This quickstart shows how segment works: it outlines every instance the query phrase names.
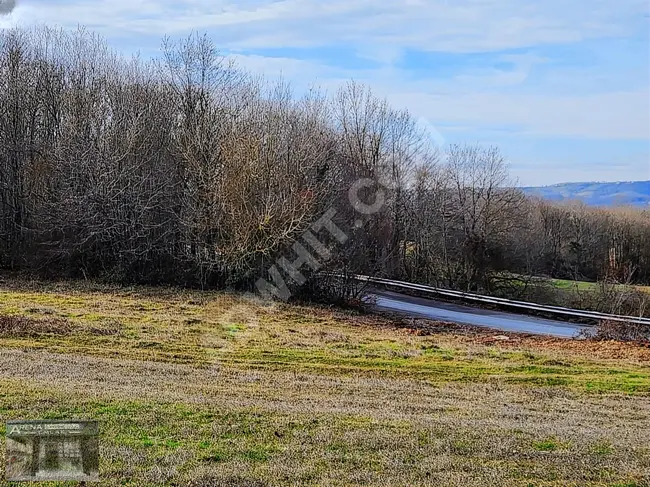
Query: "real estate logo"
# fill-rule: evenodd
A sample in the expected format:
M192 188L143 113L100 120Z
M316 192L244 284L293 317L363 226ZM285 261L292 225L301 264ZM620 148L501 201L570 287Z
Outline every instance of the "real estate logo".
M10 421L6 423L7 458L6 481L99 481L99 459L98 436L99 430L97 421Z

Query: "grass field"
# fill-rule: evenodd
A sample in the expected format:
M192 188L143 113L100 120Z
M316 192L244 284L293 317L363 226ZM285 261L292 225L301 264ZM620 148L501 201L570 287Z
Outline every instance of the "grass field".
M579 281L559 279L551 279L550 281L555 288L568 290L589 291L598 291L600 287L599 283L583 281ZM640 286L637 285L632 287L636 289L649 293L650 293L650 286ZM619 285L620 289L623 290L627 288L625 285Z
M565 289L583 291L597 291L599 287L598 283L583 281L576 281L560 279L551 279L550 281L555 288L561 289Z
M421 321L399 321L324 308L256 303L234 294L142 288L122 289L96 285L27 283L6 280L0 283L0 434L4 438L4 421L11 419L98 419L101 423L101 486L428 486L650 486L650 349L637 345L606 342L581 342L510 335L507 341L493 333ZM0 446L0 474L4 475L4 440Z

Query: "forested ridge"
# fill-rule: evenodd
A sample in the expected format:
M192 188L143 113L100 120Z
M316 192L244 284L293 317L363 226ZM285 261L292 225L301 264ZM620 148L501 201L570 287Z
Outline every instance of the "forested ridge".
M602 209L576 204L561 205L525 196L509 175L507 163L499 148L460 144L439 150L409 112L395 109L362 85L351 81L332 95L315 90L297 96L288 85L260 80L221 55L208 37L195 35L180 41L163 40L160 56L150 61L113 52L102 39L82 29L74 32L42 28L0 31L0 268L54 276L100 278L113 281L251 288L282 255L291 258L293 244L329 210L335 209L334 222L350 238L342 245L326 234L318 236L332 254L324 268L383 276L461 289L496 292L529 275L650 285L650 212L629 208ZM349 199L349 189L363 177L382 182L386 196L382 209L361 222Z

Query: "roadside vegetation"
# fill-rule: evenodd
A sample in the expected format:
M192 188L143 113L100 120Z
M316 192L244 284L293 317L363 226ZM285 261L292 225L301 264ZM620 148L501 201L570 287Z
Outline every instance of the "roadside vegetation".
M650 479L650 450L646 442L650 429L650 349L635 344L610 341L567 341L494 332L419 320L390 319L324 307L257 302L238 294L69 282L53 283L6 280L0 288L0 436L6 419L61 418L99 419L102 425L101 485L162 486L219 486L354 485L387 486L438 485L463 486L644 486ZM4 442L0 440L0 475L4 466Z
M597 282L563 279L506 273L495 274L494 281L496 285L490 294L506 298L513 298L537 303L623 315L644 317L650 313L650 287L631 284L610 279Z

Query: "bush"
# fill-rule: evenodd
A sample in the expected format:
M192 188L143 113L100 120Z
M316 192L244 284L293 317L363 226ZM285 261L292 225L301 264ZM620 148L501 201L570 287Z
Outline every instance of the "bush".
M594 331L587 332L587 337L596 340L612 340L628 342L646 343L650 343L650 326L639 324L604 320L599 322Z

